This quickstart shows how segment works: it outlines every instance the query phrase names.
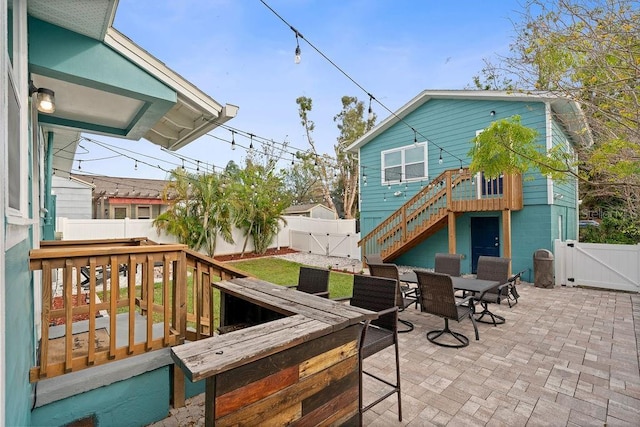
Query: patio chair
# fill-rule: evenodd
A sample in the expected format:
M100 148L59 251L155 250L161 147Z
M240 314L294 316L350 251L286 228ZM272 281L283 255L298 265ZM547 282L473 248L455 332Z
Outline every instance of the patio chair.
M306 266L301 266L299 272L298 283L297 285L289 286L300 291L322 297L327 298L329 297L329 289L328 291L330 272L328 269Z
M399 421L402 421L402 416L398 335L397 325L398 321L398 308L395 301L397 281L387 278L374 277L366 275L354 275L353 293L349 305L377 312L378 318L366 323L363 327L359 344L359 408L361 416L366 411L395 393L397 393ZM396 379L394 383L364 370L363 365L364 359L392 345L394 346L395 354ZM363 373L391 387L391 389L366 406L363 405Z
M374 263L375 264L380 264L384 263L382 256L378 253L371 253L373 254L368 254L364 256L366 264Z
M509 273L510 259L501 257L481 256L478 259L476 279L495 281L499 284L482 295L478 300L483 310L477 314L476 321L484 323L490 323L495 326L505 323L505 318L490 311L488 307L489 303L500 304L502 300L509 299L510 286L514 286L512 282L515 281L515 276L510 278ZM491 320L485 320L484 316L488 316Z
M480 340L476 322L473 316L475 309L473 296L469 295L462 300L455 298L451 276L444 274L420 270L415 270L420 289L421 301L421 311L427 313L433 314L444 318L445 326L443 330L435 330L427 332L426 336L429 341L437 345L453 348L459 348L468 346L469 340L466 336L458 332L452 331L449 327L449 320L455 320L459 322L466 317L470 318L474 328L476 340ZM458 343L451 344L438 339L446 334L449 335L455 339Z
M461 255L457 254L439 253L435 253L435 266L434 271L438 273L446 274L452 276L461 276Z
M372 263L368 265L370 274L372 276L394 279L398 284L396 298L396 303L400 311L402 311L413 304L415 304L417 309L418 299L417 289L402 284L399 278L400 274L397 265L389 263L384 263L378 264ZM401 333L409 332L414 329L414 325L410 322L399 318L400 323L404 324L408 328L398 331Z

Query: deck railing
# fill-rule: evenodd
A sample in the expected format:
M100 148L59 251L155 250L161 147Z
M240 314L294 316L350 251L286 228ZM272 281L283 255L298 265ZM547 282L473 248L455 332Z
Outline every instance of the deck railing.
M505 209L517 210L522 209L522 179L520 175L505 175L496 179L484 179L481 175L471 174L468 168L445 171L424 187L414 196L360 240L359 244L363 249L363 254L379 254L385 259L390 259L403 253L447 225L448 212L458 213L481 211L499 211Z
M38 364L31 369L30 376L32 382L174 345L211 336L215 330L214 301L210 284L216 280L246 276L246 274L189 249L184 245L156 244L144 238L107 240L42 242L41 249L32 250L30 254L30 269L42 271L42 294L41 335Z

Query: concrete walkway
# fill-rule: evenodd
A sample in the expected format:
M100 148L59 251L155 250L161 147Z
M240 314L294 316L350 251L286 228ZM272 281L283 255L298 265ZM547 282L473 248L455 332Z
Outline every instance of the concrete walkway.
M539 289L523 282L519 287L521 299L512 309L505 305L495 306L495 312L504 316L508 321L498 327L479 323L480 341L473 340L473 328L470 321L451 322L451 328L468 336L472 340L468 347L461 349L439 347L426 340L425 332L443 327L443 319L410 308L401 313L401 318L414 322L415 330L400 335L403 420L398 422L396 397L391 397L364 414L364 426L406 425L422 426L640 426L640 381L639 358L640 326L640 295L581 288ZM189 400L186 407L171 411L169 417L153 426L198 426L204 424L204 402L202 395ZM388 349L365 360L365 369L390 378L394 375L393 351ZM371 401L376 397L378 384L368 379L365 383L364 399Z

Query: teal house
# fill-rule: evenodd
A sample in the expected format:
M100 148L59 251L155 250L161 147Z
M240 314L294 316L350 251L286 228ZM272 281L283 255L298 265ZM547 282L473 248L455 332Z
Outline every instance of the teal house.
M71 302L71 283L80 283L84 266L68 259L59 270L69 272L59 276L51 275L51 260L36 265L31 255L53 237L55 218L55 199L51 191L52 176L68 176L81 133L88 133L156 144L170 150L177 150L235 116L238 107L220 104L112 27L118 0L64 1L30 0L0 0L0 216L3 220L0 234L0 425L15 426L44 425L66 425L80 419L88 419L95 425L144 425L167 416L171 395L170 386L176 381L167 347L148 342L145 348L136 343L132 332L128 349L120 351L112 337L108 356L103 356L96 350L83 358L77 358L69 352L74 341L64 338L61 368L45 370L42 350L54 338L47 323L52 316L50 285L58 280L64 284L66 302ZM94 262L107 263L109 259L86 258L90 273L115 271L119 268L96 267ZM84 313L103 310L100 305L86 303ZM112 308L122 308L125 304L113 297ZM101 328L89 320L90 334ZM71 308L65 306L66 318L71 320ZM181 341L165 337L165 345ZM68 338L72 329L68 322L65 327ZM115 316L106 327L116 327ZM113 264L122 260L113 255ZM86 282L94 287L95 279ZM55 351L50 345L49 356Z
M533 255L537 249L553 250L554 239L576 239L578 234L578 186L573 178L558 183L539 173L528 172L526 176L504 175L492 180L485 178L482 173L472 175L468 168L470 161L468 154L474 137L497 120L519 115L524 126L534 128L538 133L538 144L548 149L559 144L571 154L576 146L590 143L588 129L579 106L575 102L546 93L515 93L499 91L425 90L380 123L347 149L358 153L360 165L360 202L361 246L363 255L380 254L385 261L420 267L433 268L435 253L444 252L462 254L462 273L475 273L479 255L500 256L512 259L512 272L525 271L524 280L532 279Z

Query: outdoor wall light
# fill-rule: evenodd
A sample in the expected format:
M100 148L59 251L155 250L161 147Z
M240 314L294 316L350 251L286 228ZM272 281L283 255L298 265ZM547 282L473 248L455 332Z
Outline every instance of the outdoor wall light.
M44 88L36 88L32 81L30 81L30 95L36 94L36 106L38 110L43 113L51 114L55 112L55 94L52 90Z
M564 196L563 195L559 193L555 193L554 195L554 199L559 200L563 199Z

